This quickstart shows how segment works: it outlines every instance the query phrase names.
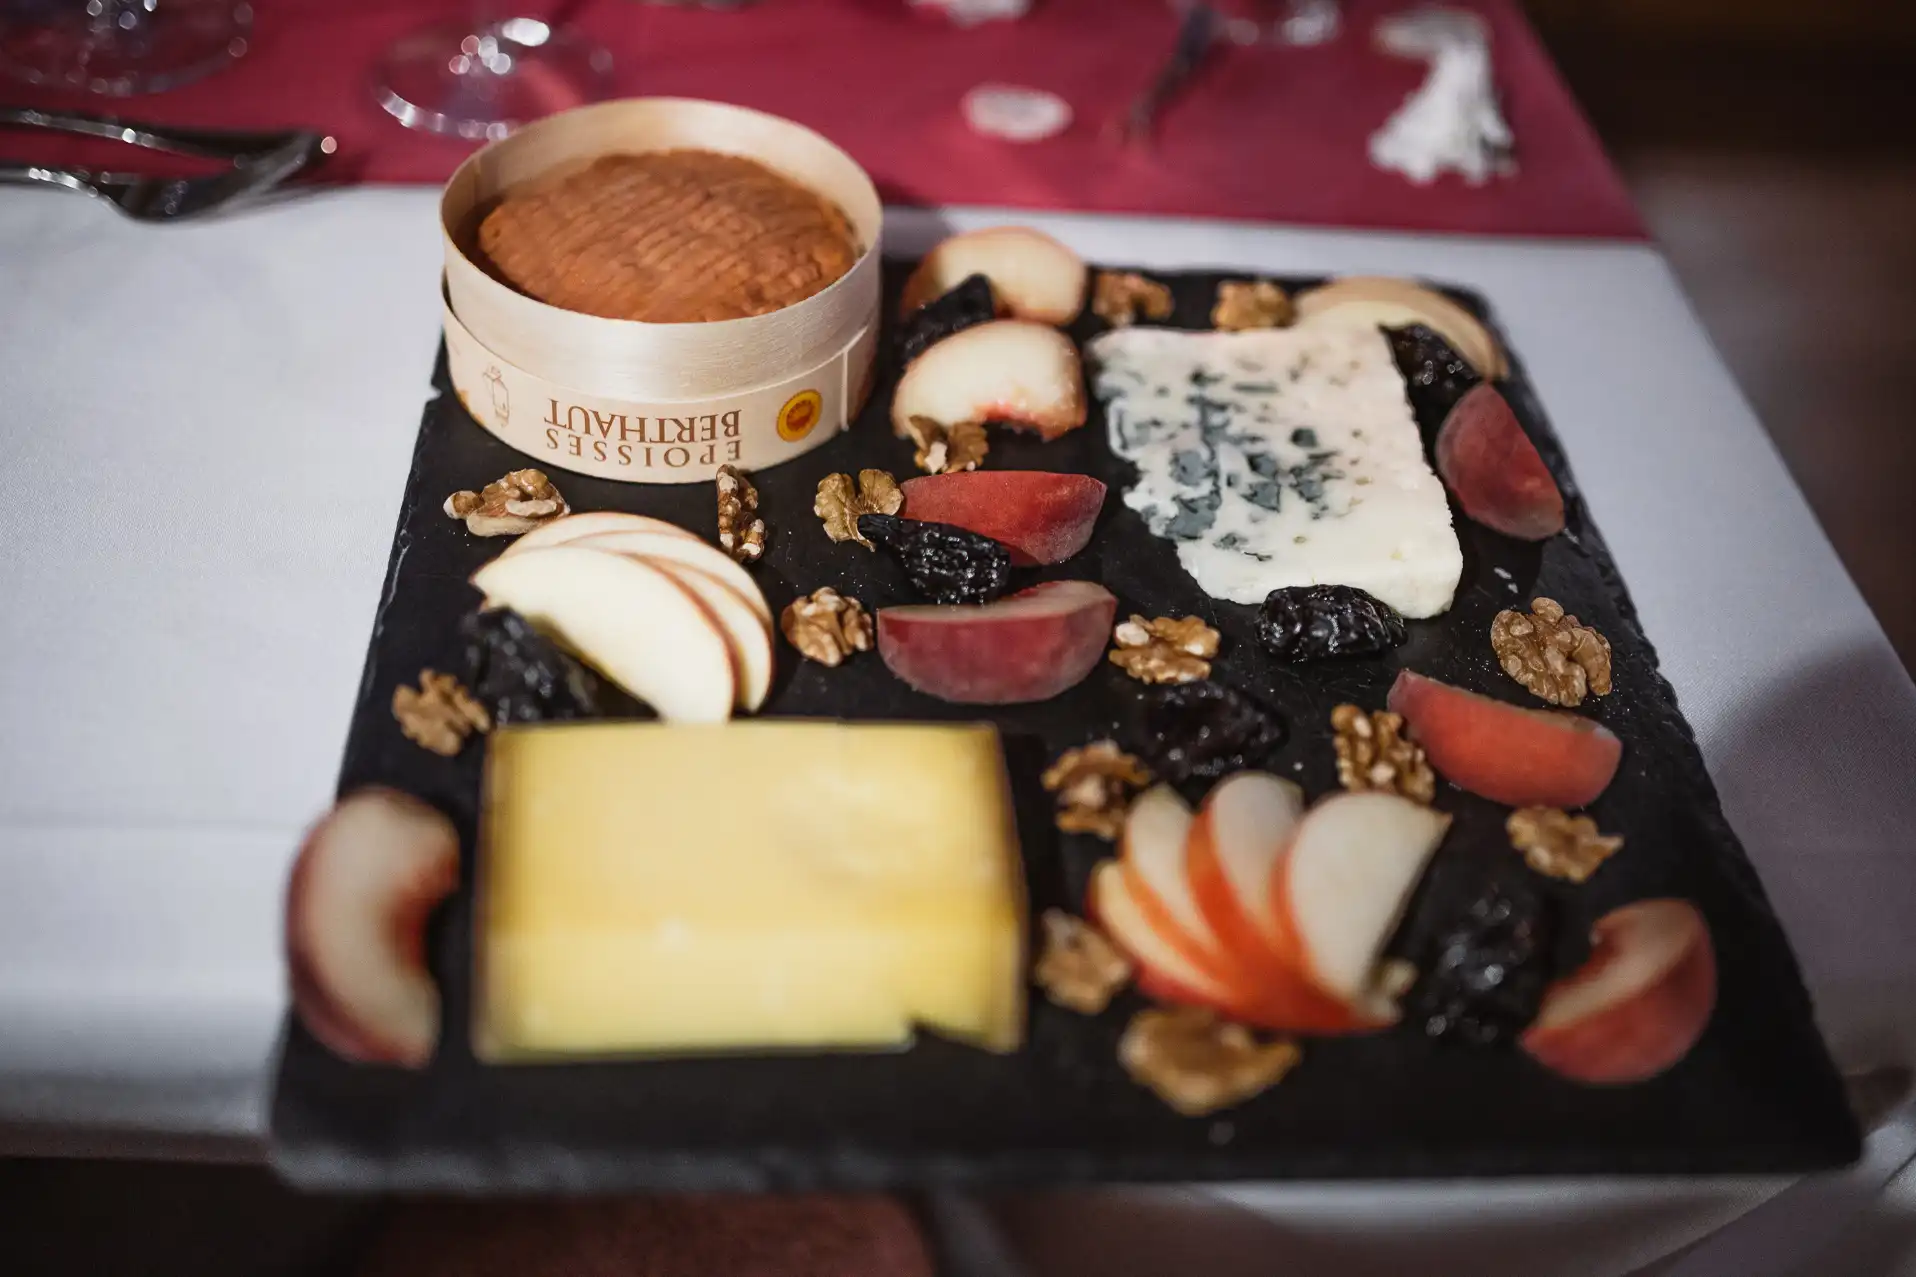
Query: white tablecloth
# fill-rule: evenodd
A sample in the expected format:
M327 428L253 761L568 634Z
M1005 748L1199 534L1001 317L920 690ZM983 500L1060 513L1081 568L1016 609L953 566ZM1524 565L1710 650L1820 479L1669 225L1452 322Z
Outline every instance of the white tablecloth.
M212 223L154 228L47 193L0 192L0 441L4 482L0 702L8 716L0 785L0 1119L39 1148L76 1126L160 1133L255 1135L282 1002L277 916L282 877L302 828L329 800L437 339L435 193L360 189L313 196ZM1795 942L1833 1047L1846 1067L1916 1058L1916 868L1908 832L1916 823L1916 693L1654 251L1638 246L1461 240L1133 219L1011 216L1043 224L1097 259L1155 265L1430 274L1482 289L1498 311L1561 436L1739 830ZM1582 1184L1231 1190L1225 1197L1262 1214L1251 1250L1274 1272L1287 1251L1319 1262L1388 1233L1425 1247L1462 1236L1469 1272L1619 1272L1738 1214L1780 1186L1773 1181L1698 1185ZM888 231L898 252L928 242L941 219L903 213ZM1882 1165L1831 1181L1823 1196L1854 1203L1890 1172ZM1028 1208L1009 1208L1026 1252L1046 1260L1062 1242L1034 1242ZM1126 1214L1189 1210L1193 1199L1159 1194L1126 1204ZM1054 1238L1114 1236L1061 1208ZM1871 1150L1887 1166L1906 1156L1896 1129ZM948 215L957 227L1003 219L976 209Z

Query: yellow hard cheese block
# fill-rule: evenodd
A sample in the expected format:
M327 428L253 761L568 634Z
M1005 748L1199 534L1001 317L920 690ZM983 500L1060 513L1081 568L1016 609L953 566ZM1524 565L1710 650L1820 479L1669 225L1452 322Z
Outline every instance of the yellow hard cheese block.
M760 720L707 726L622 723L505 728L488 745L479 900L474 1044L483 1059L780 1048L882 1048L906 1045L916 1025L996 1051L1015 1050L1024 1031L1023 884L1012 809L996 730L988 725L918 725Z

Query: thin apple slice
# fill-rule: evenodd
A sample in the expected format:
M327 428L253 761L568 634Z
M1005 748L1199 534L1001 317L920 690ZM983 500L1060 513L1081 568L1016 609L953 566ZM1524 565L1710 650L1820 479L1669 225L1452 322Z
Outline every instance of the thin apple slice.
M1508 363L1499 342L1481 322L1453 300L1412 280L1392 277L1355 277L1343 277L1298 295L1294 300L1297 324L1346 323L1397 327L1420 322L1439 334L1483 377L1496 381L1508 375Z
M696 538L679 538L643 529L595 534L567 544L655 561L662 560L695 568L719 579L741 595L764 621L771 622L771 612L757 583L750 573L723 551Z
M1209 926L1227 948L1239 953L1264 955L1272 963L1283 950L1283 933L1269 888L1282 852L1289 843L1306 807L1301 787L1293 782L1256 771L1241 771L1223 780L1207 796L1191 829L1186 848L1187 870L1193 894Z
M643 560L665 572L694 595L716 619L728 637L733 662L738 707L750 712L760 708L769 692L774 670L774 644L770 624L735 587L702 569L656 556Z
M1593 1085L1614 1085L1641 1081L1667 1070L1685 1056L1707 1027L1716 999L1716 962L1710 932L1699 911L1689 901L1653 898L1624 906L1599 918L1592 931L1592 952L1584 967L1549 986L1535 1019L1520 1041L1525 1052L1565 1078Z
M710 611L670 574L640 559L590 548L579 542L500 557L480 568L472 582L493 604L511 607L633 695L649 704L667 722L720 723L730 717L736 694L730 641Z
M1212 1007L1229 1013L1234 1001L1230 990L1190 961L1162 935L1133 896L1121 863L1116 860L1105 860L1093 870L1085 911L1136 965L1135 985L1147 996L1160 1001Z
M1413 891L1450 824L1450 816L1393 794L1369 792L1336 795L1319 802L1302 820L1273 880L1278 910L1285 926L1295 931L1299 965L1308 979L1324 992L1370 1016L1395 1018L1395 1004L1376 989L1377 968L1384 948L1401 919Z
M1138 796L1126 816L1119 852L1130 895L1164 939L1194 966L1222 985L1231 985L1241 978L1237 963L1227 954L1202 912L1184 870L1184 853L1194 814L1172 786L1160 784Z
M642 531L676 536L697 541L697 535L667 520L615 511L591 511L570 514L541 525L519 537L502 552L509 555L564 544L581 538L615 532Z
M457 886L459 842L454 826L443 814L410 795L374 787L343 798L308 834L289 878L285 915L287 954L294 1012L326 1048L351 1061L421 1067L431 1058L438 1038L441 999L425 963L423 932L431 912Z

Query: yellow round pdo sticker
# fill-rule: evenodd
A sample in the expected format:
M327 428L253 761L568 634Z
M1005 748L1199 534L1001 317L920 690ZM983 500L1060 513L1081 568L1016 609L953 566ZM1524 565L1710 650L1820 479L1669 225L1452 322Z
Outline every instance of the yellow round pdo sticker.
M777 431L782 439L794 442L802 439L814 429L822 417L822 397L818 391L808 389L799 392L786 402L778 414Z

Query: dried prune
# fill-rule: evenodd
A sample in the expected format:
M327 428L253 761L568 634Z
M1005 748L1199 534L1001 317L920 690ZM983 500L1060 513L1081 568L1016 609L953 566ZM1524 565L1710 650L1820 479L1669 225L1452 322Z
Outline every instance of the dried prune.
M1133 752L1144 758L1159 776L1177 783L1195 778L1216 779L1236 770L1261 767L1286 738L1285 726L1277 713L1223 683L1206 680L1151 688L1140 697L1128 734Z
M858 532L891 554L904 569L915 590L929 601L945 604L989 602L1005 594L1010 582L1011 558L1008 548L993 539L951 525L878 514L864 514L858 518Z
M896 340L897 358L901 367L908 364L933 344L964 329L996 319L996 303L989 279L984 274L973 274L940 296L920 306L903 321Z
M1405 621L1397 611L1360 588L1343 585L1315 585L1275 589L1266 598L1256 626L1260 645L1276 659L1294 662L1342 656L1375 654L1398 646L1406 637Z
M1432 329L1422 324L1413 324L1406 327L1385 329L1395 363L1406 382L1407 395L1419 425L1427 436L1434 435L1455 403L1483 380L1473 366Z
M1534 1019L1550 977L1550 958L1557 934L1557 914L1550 900L1513 884L1493 885L1474 901L1461 919L1440 933L1429 947L1421 978L1410 994L1410 1017L1427 1036L1477 1046L1494 1044L1516 1036Z
M524 616L504 608L476 612L461 621L470 690L498 724L566 720L595 717L601 712L602 689L594 675L537 630Z

